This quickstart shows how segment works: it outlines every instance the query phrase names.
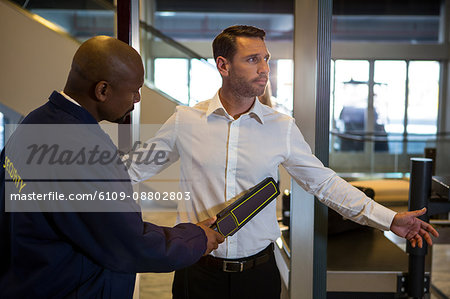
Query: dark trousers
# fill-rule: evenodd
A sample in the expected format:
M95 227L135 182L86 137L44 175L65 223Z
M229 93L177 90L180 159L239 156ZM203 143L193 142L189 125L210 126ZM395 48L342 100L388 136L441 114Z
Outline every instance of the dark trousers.
M173 298L176 299L240 299L279 299L281 291L281 283L279 271L276 265L275 259L272 253L268 261L254 268L241 272L231 273L197 263L189 267L176 271L172 288Z

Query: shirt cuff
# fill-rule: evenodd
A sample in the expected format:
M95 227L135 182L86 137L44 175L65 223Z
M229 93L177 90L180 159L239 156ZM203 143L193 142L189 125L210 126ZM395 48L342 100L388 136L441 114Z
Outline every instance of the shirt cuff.
M369 217L369 222L368 224L373 227L384 231L389 231L393 220L397 212L385 207L377 202L373 201L373 208L371 217Z

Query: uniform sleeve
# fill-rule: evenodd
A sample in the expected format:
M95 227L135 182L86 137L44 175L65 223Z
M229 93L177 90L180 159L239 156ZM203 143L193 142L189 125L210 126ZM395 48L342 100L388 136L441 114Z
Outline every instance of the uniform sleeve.
M0 240L3 240L0 243L0 252L2 252L5 257L8 257L10 253L10 249L9 238L10 240L9 231L9 213L5 213L5 171L3 166L5 161L5 152L3 149L0 155L0 159L2 167L0 169ZM8 258L2 258L0 261L0 273L6 270L8 266Z
M204 231L195 224L183 223L171 228L158 226L147 222L143 222L140 213L112 213L54 213L48 214L54 224L61 232L71 245L93 261L98 264L113 271L129 273L148 272L168 272L188 266L199 260L206 250L206 237Z
M172 115L160 129L153 138L146 141L140 148L125 155L122 160L128 169L128 173L133 183L137 183L145 180L157 174L171 165L179 159L179 154L176 145L176 141L178 122L178 114L177 112ZM158 159L158 163L155 163L155 158L157 154L165 157Z
M362 192L337 176L335 172L328 168L324 167L320 160L313 155L309 146L304 139L299 129L292 120L289 126L286 139L287 153L287 158L282 164L297 183L308 192L314 195L323 203L336 211L345 217L363 225L368 225L383 230L389 230L396 212L393 211L381 205L369 198Z
M117 272L133 273L142 272L168 272L188 266L196 262L205 253L207 240L203 229L194 224L180 224L172 228L159 226L143 221L139 208L133 200L133 190L126 171L121 164L109 163L102 165L98 163L89 168L85 167L78 169L71 178L79 178L88 177L101 181L81 180L75 181L72 185L78 189L78 193L94 194L100 192L115 194L123 193L130 196L126 200L105 202L105 212L53 213L49 215L54 228L60 231L63 237L78 251L96 263L104 267ZM165 151L171 159L177 159L173 118L162 127L155 138L148 142L155 144L151 153L155 154L159 151ZM134 180L151 175L167 167L172 160L166 163L136 164ZM115 146L105 137L97 142L110 151L116 150ZM144 161L150 161L155 157L143 155ZM150 147L143 150L150 151ZM81 145L85 145L85 139ZM123 209L117 209L123 205Z

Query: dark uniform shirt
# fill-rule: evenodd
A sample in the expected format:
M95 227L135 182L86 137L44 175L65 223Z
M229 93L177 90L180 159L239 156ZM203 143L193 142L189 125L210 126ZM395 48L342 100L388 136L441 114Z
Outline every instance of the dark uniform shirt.
M172 228L162 227L143 221L138 207L136 212L5 212L5 179L11 181L11 174L5 171L5 157L5 150L1 153L2 166L0 170L0 250L1 254L0 269L0 298L132 298L135 281L135 272L167 272L185 267L196 262L206 250L206 237L202 229L193 224L180 224ZM97 122L85 109L70 102L57 92L53 92L47 103L30 113L21 124L89 124L93 129L85 133L96 138L104 147L117 150L107 134L103 132ZM132 192L131 184L122 164L109 163L107 172L122 176L117 182L108 179L100 188L112 188L103 191ZM94 182L80 180L77 184L81 189L94 191L99 185ZM20 131L16 130L8 143L20 139ZM20 153L12 152L15 161L20 160ZM78 173L81 178L88 174ZM55 177L55 185L59 183Z

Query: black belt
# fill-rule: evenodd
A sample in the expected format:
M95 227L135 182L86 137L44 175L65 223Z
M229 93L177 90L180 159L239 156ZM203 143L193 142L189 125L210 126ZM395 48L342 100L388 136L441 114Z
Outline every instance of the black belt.
M244 258L236 259L228 259L218 258L210 255L204 256L198 261L198 264L227 272L242 272L256 267L269 261L270 257L273 256L274 245L272 242L270 245L260 252L252 256Z

